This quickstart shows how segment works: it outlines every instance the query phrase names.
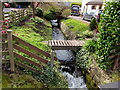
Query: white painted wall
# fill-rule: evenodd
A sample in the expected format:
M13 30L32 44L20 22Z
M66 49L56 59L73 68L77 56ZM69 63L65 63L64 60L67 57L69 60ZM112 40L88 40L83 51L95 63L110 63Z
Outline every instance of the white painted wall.
M86 12L86 8L88 12L90 9L91 11L91 9L93 5L88 5L88 8L86 4L86 3L90 1L91 0L82 0L82 1L81 14L82 14ZM96 5L96 9L99 9L100 5ZM102 10L104 7L104 5L102 5ZM99 1L100 0L98 0L98 1ZM84 8L85 8L85 9L84 10Z

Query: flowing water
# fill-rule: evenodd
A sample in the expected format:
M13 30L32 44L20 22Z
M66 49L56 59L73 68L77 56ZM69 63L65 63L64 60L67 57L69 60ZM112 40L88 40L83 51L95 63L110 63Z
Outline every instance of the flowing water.
M87 90L86 85L84 81L84 77L82 76L80 71L78 70L76 69L75 65L71 64L67 65L68 66L64 65L61 65L61 69L60 69L63 73L63 74L67 79L68 83L68 87L73 90L76 90L82 88L83 89L84 87L84 90ZM56 55L59 61L61 61L70 62L75 60L75 58L71 50L55 50ZM53 40L65 40L65 38L63 34L59 28L55 27L53 27ZM80 75L79 73L80 72Z

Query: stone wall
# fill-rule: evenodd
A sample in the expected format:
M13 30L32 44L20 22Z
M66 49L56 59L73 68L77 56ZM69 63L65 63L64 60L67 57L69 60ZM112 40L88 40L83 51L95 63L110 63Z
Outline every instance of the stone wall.
M62 21L61 25L61 29L63 33L68 40L74 40L76 38L76 34L74 32L70 31L67 25L65 25Z
M89 70L88 71L90 75L94 81L97 85L102 85L106 83L108 83L112 81L110 77L106 74L106 72L98 67L96 62L93 60Z

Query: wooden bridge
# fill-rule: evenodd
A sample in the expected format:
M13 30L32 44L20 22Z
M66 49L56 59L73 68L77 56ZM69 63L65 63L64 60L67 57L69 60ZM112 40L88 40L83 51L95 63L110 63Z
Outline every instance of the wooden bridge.
M78 47L82 47L84 45L85 41L79 40L49 40L48 43L49 47L50 45L52 49L55 50L68 50L66 49L70 50L74 50L78 48Z

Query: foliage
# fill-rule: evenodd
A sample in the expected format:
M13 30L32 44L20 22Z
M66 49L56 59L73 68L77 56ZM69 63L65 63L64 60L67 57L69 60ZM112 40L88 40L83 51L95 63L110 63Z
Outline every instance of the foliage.
M115 62L118 58L119 60L120 50L120 27L119 23L120 19L120 11L119 6L120 8L120 2L108 2L107 4L106 2L105 10L104 10L102 15L101 16L101 20L99 26L99 32L97 40L93 40L89 41L85 44L84 49L90 54L95 55L95 57L97 61L98 66L103 69L105 70L109 70L110 69L115 65ZM79 62L83 63L81 62L86 59L87 62L86 56L85 58L81 57L79 58ZM83 53L79 53L78 56L82 54ZM84 64L83 65L84 67Z
M103 14L102 14L100 23L99 28L100 36L99 34L98 45L98 51L96 52L98 56L98 60L96 61L100 64L99 65L101 68L106 70L107 69L111 69L109 68L113 66L113 63L111 63L115 61L115 58L114 59L110 59L109 56L116 56L116 57L119 56L120 50L120 2L108 2L105 7L105 10L103 12Z
M43 22L43 20L42 19L32 18L31 19L32 21L38 24L42 24Z
M32 44L33 45L37 46L37 47L46 51L49 51L50 50L48 46L42 43L42 41L46 40L46 37L47 37L49 36L47 36L41 37L40 34L35 32L34 29L38 30L40 30L36 28L34 23L26 23L26 25L22 26L15 27L17 26L12 27L13 33L19 35L17 36L28 42ZM51 30L47 31L47 32L51 32L49 31ZM42 30L43 32L45 31L43 30ZM46 30L48 30L47 28ZM49 35L48 33L47 35ZM47 38L49 39L51 38ZM31 27L32 26L34 27Z
M43 15L43 10L41 8L37 7L36 10L36 16L42 17Z
M77 53L76 58L77 67L78 66L81 68L88 69L90 64L89 54L88 51L83 48Z
M51 11L46 11L44 14L44 18L48 20L50 20L55 19L55 16L53 12Z
M90 23L89 27L92 32L94 30L97 29L98 25L96 20L97 19L93 18Z
M71 9L66 9L62 12L62 16L67 17L71 14Z
M3 78L2 83L2 87L5 88L43 88L43 83L39 82L30 75L20 74L10 74L8 75L7 73L3 73L2 76L2 80Z
M83 3L71 3L71 7L73 5L79 5L81 8L82 4Z
M84 31L81 35L78 35L82 38L92 38L93 36L93 32L88 30Z
M44 73L35 77L36 78L39 80L41 80L39 81L45 83L50 86L47 87L53 87L56 88L54 87L59 88L57 87L63 88L67 88L68 86L67 87L67 82L65 78L66 77L62 77L64 76L55 68L47 67L41 71L43 72L41 73Z
M92 54L96 52L98 50L97 47L97 40L93 40L95 39L91 40L90 40L85 43L84 48L86 51Z

